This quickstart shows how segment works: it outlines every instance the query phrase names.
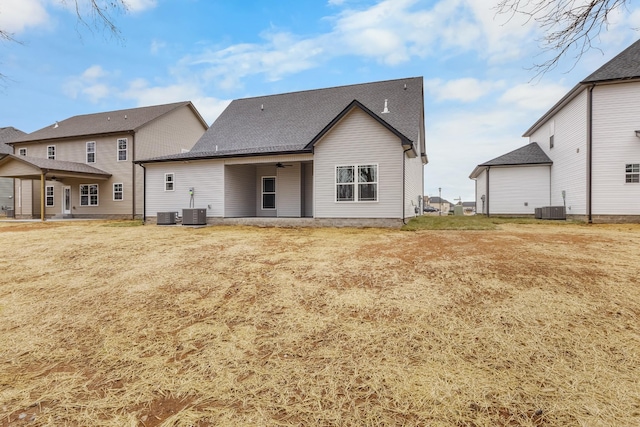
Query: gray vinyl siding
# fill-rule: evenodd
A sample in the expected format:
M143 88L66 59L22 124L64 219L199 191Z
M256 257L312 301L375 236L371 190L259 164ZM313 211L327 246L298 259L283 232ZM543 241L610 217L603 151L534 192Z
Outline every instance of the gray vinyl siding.
M424 183L423 166L421 158L419 156L414 158L405 157L405 211L405 218L416 216L416 207L419 215L421 210L420 202L421 198L424 193Z
M313 199L314 201L313 192L313 163L304 163L304 211L303 216L308 217L313 217L314 213L313 208Z
M277 168L277 180L278 186L276 195L277 217L301 217L302 205L301 170L300 163L293 163L282 168Z
M537 142L553 162L551 173L550 192L550 205L563 205L562 191L566 191L567 214L574 215L586 215L587 169L587 91L584 90L539 128L530 138L530 142ZM552 125L554 129L554 148L550 148L549 139Z
M516 215L514 214L534 215L534 207L550 206L549 192L550 166L516 166L514 167L492 167L489 171L489 193L490 197L489 204L489 212L494 215L501 214Z
M257 190L255 195L256 217L276 217L278 206L277 199L280 189L280 184L277 175L276 167L269 165L261 165L256 168L256 174L255 187ZM276 177L276 209L262 209L262 177Z
M592 214L597 215L640 215L640 183L625 183L625 164L634 163L640 163L640 140L635 134L635 130L640 130L640 123L638 119L640 115L640 82L597 86L593 92L593 173Z
M348 114L315 145L314 168L314 209L316 218L400 218L402 214L402 161L403 151L399 138L363 111L357 108ZM378 202L336 202L336 165L365 165L368 164L378 164Z
M14 204L13 195L13 179L9 178L0 178L0 207L13 208Z
M194 187L194 202L193 207L207 209L207 217L222 217L224 213L224 162L220 160L201 160L201 161L162 163L153 163L146 165L146 216L156 217L157 212L178 212L182 215L182 210L190 207L190 201L189 188ZM165 173L174 173L174 191L164 191Z
M224 217L256 217L255 197L256 191L256 169L254 165L227 165L225 168L225 208Z

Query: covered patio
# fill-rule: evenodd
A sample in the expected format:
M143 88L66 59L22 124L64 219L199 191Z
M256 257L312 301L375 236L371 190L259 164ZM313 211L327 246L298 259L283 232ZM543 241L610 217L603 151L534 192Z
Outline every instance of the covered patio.
M76 179L107 180L111 177L111 174L91 166L81 163L72 162L8 154L0 155L0 177L26 180L39 181L39 191L40 195L39 202L40 220L45 222L46 194L45 187L47 181L52 182L58 182L64 185L66 180ZM63 186L64 194L62 200L63 205L61 210L64 212L71 209L71 186Z

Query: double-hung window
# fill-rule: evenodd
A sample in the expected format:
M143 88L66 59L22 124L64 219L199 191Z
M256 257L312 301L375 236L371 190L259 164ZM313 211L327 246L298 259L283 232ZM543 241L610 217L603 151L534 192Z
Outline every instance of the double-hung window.
M173 173L165 173L164 177L165 177L164 183L165 189L165 191L174 191L174 186L175 182Z
M127 138L119 138L117 141L117 160L120 161L126 161L128 156L128 142Z
M49 207L53 207L54 205L54 186L46 186L45 190L46 206Z
M637 164L626 164L625 167L625 182L628 183L640 183L640 164L636 163Z
M262 209L276 209L276 177L262 177Z
M95 141L91 141L86 143L86 163L95 163L96 161L96 143Z
M80 185L80 206L98 206L98 184L91 184L87 185Z
M123 199L123 184L121 183L114 183L113 186L113 200L116 201L122 201Z
M336 167L336 202L371 201L378 201L378 165L372 164L367 165L348 165Z
M27 148L19 148L18 152L20 156L27 156Z
M52 145L47 147L47 158L50 159L55 160L56 156L56 146L54 145Z

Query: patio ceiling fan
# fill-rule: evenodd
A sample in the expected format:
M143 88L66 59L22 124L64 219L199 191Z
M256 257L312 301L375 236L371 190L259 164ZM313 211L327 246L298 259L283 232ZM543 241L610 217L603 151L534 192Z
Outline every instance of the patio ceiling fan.
M284 164L280 162L279 162L274 165L278 168L283 168L292 166L294 165L288 164Z

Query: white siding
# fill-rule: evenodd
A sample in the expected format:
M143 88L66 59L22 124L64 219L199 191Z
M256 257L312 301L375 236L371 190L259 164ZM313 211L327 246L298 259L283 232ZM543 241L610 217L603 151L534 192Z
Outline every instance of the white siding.
M486 169L475 179L476 199L476 209L477 213L486 214L486 178L487 174ZM483 203L482 199L483 195L485 198L485 202Z
M314 206L316 218L400 218L402 214L402 161L403 151L399 138L394 135L362 110L355 108L316 144L314 160ZM378 164L378 202L336 202L335 197L336 186L335 182L336 166L352 164ZM416 196L421 192L414 190Z
M277 217L300 217L302 209L301 186L301 170L300 163L292 163L283 168L277 168L277 188L276 195Z
M146 165L146 216L156 216L157 212L169 212L173 211L182 213L182 209L190 207L189 187L194 187L194 208L207 208L207 217L222 217L224 213L224 162L220 160L204 160L199 161L162 163L153 163ZM174 191L164 191L164 179L165 173L173 173L175 178Z
M255 166L251 165L227 165L225 168L225 217L252 217L256 216L256 207L254 202L256 191L256 179Z
M508 214L534 214L534 207L548 206L550 202L549 191L550 166L531 166L527 167L519 166L517 167L492 167L489 171L489 211L491 215Z
M405 218L416 216L416 208L418 208L418 214L421 214L420 199L424 191L424 176L423 171L424 167L421 158L418 156L414 158L405 157Z
M530 142L537 142L553 162L550 189L551 200L546 204L555 205L563 205L562 190L566 191L567 214L580 215L586 214L587 169L587 91L585 90L578 95L556 114L552 117L530 137ZM554 148L550 149L549 138L552 128L554 128ZM493 205L490 209L493 213Z
M640 130L640 82L597 86L593 92L593 163L592 212L595 216L599 214L612 215L640 215L640 183L625 183L625 163L640 163L640 138L636 137L635 130Z

